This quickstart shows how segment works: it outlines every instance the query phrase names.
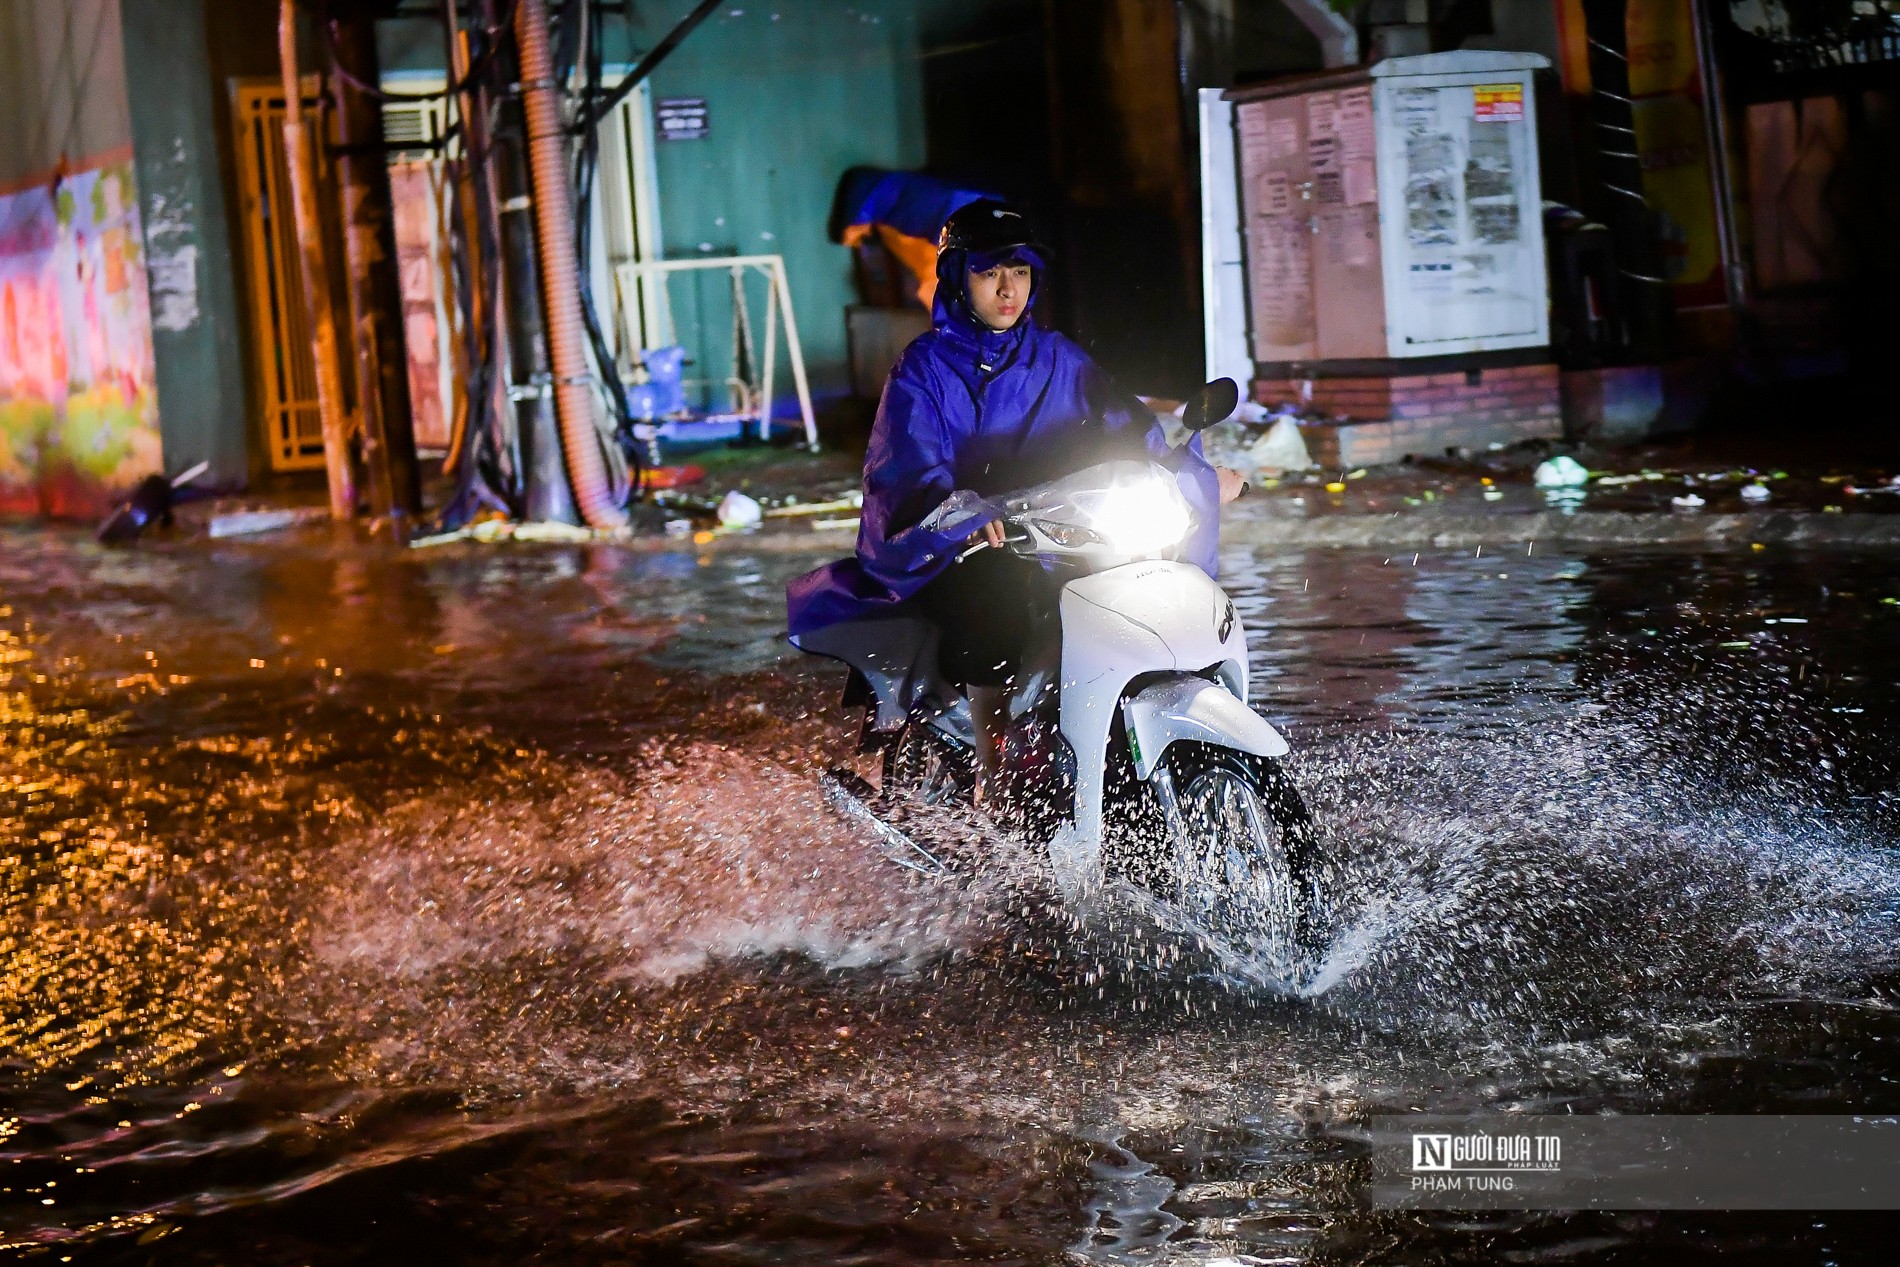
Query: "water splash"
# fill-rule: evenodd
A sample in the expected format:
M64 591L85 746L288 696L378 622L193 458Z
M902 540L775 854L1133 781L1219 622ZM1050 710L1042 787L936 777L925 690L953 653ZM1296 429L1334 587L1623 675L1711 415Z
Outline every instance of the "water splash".
M334 1025L335 1008L401 1021L374 1027L403 1039L360 1048L361 1072L402 1079L421 1074L501 1087L630 1081L647 1070L649 1050L696 1000L713 1008L734 964L802 961L819 974L871 971L906 978L972 944L992 915L985 906L888 866L865 835L832 814L810 776L718 743L657 744L626 774L565 767L546 788L524 789L510 803L457 803L454 797L429 798L365 832L338 840L320 870L330 878L311 918L310 968L297 1005L315 1024Z

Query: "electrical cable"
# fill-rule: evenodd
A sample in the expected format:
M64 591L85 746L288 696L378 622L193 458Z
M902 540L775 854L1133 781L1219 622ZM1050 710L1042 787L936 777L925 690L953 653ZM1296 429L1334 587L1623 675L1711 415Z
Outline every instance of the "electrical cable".
M485 510L518 518L525 493L517 427L501 393L507 379L501 364L500 326L504 302L500 232L487 173L497 122L497 99L506 85L492 83L500 64L498 33L509 29L490 25L471 31L472 55L465 94L474 116L463 120L467 141L461 161L471 175L465 187L472 195L474 241L468 240L469 225L459 216L454 220L468 307L473 307L474 286L481 285L485 291L479 321L466 324L467 355L474 370L467 396L470 403L466 436L454 473L454 490L436 519L436 531L459 529Z
M589 112L580 122L580 126L592 131L606 115L623 102L682 41L718 7L722 0L700 0L699 4L653 47L614 89L596 102L590 104Z
M579 262L578 284L582 321L602 383L616 418L615 436L630 468L629 500L638 499L644 494L644 463L636 427L616 359L603 334L593 289L591 263L591 213L598 168L598 131L590 126L582 131L575 161L576 248ZM587 44L578 56L584 58L584 78L577 117L589 118L595 102L602 93L603 67L600 0L568 0L573 7L590 6L593 20L587 23Z
M450 274L448 279L457 313L462 356L477 387L482 386L484 365L479 356L479 334L475 331L476 311L473 296L474 277L471 271L466 239L466 208L462 201L465 189L468 155L474 139L463 113L467 94L453 94L445 98L445 117L453 115L451 127L462 134L464 141L461 157L445 148L441 154L448 213L445 220ZM460 393L460 407L452 416L448 448L442 463L445 474L459 471L464 446L468 444L479 396L471 395L465 382ZM445 65L452 76L458 64L460 27L454 0L443 0L440 7L444 38Z
M479 322L465 322L472 375L464 436L454 474L455 490L436 522L439 530L459 528L486 508L513 515L523 495L518 435L510 417L497 427L498 386L506 378L500 364L502 292L500 227L487 183L473 180L476 243L461 242L463 288L471 295L477 256L490 291ZM616 425L600 440L612 502L623 507L644 494L641 447L614 355L601 332L589 269L593 189L600 159L597 134L589 127L573 157L577 276L581 323ZM566 89L577 65L584 71L574 116L586 119L602 94L601 0L561 0L552 21L557 40L554 82ZM466 141L461 161L477 174L486 171L496 124L494 103L512 86L492 82L502 62L497 55L510 22L479 27L482 42L460 84L428 97L466 93L476 98L481 121L461 120ZM513 16L520 0L509 0L507 13ZM447 4L442 5L445 28L451 23ZM416 96L375 93L389 100ZM457 237L465 238L459 216Z
M580 282L572 194L573 158L568 141L570 133L554 73L547 12L541 0L520 0L514 19L532 196L533 232L541 261L540 282L546 340L563 458L574 500L586 525L595 529L626 527L625 506L616 500L607 454L614 446L603 443L599 422L596 376L592 371L579 298Z
M446 84L443 89L424 92L403 92L369 84L343 67L336 56L335 34L331 24L329 0L316 0L314 14L330 55L330 70L342 81L357 91L378 100L398 102L426 102L440 100L466 91L489 69L479 58L471 60L469 71L462 82ZM492 58L500 44L493 37L497 29L505 29L512 24L514 9L520 0L511 0L500 28L485 28L486 45L483 57ZM447 5L442 8L446 19Z
M572 81L573 73L580 56L582 38L587 26L585 18L585 0L561 0L551 13L551 23L556 31L553 51L554 77L558 85L569 85Z

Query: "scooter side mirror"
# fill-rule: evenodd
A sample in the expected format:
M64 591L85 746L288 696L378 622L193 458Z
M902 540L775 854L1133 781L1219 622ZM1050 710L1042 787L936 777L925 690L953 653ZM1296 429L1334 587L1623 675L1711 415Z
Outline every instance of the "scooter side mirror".
M1232 415L1238 407L1240 394L1237 384L1230 378L1222 378L1208 383L1188 401L1183 412L1183 424L1189 431L1199 432L1224 421Z

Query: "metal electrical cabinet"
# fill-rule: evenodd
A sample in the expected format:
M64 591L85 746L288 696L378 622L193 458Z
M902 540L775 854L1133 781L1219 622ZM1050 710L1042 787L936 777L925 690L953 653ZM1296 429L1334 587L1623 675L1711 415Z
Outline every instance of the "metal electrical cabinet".
M1532 73L1550 64L1538 55L1485 50L1388 59L1366 68L1311 75L1233 90L1251 346L1255 362L1276 363L1421 357L1541 346L1548 342L1548 308Z

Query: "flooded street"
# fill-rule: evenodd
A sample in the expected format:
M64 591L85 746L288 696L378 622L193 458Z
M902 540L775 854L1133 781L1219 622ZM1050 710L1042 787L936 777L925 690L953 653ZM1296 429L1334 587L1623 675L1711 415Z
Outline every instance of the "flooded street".
M945 885L894 868L825 805L813 776L847 752L853 725L834 707L843 672L783 643L783 586L811 557L576 547L453 548L396 555L330 545L159 544L112 554L75 535L10 529L0 539L0 865L6 869L0 931L0 1253L83 1263L1630 1263L1890 1262L1886 1216L1817 1214L1401 1214L1371 1210L1352 1122L1374 1112L1900 1113L1900 744L1900 555L1229 552L1223 578L1251 633L1256 707L1282 728L1342 879L1343 925L1316 985L1295 997L1243 953L1210 961L1127 917L1078 922L1055 902L1036 865L999 841L995 872Z

